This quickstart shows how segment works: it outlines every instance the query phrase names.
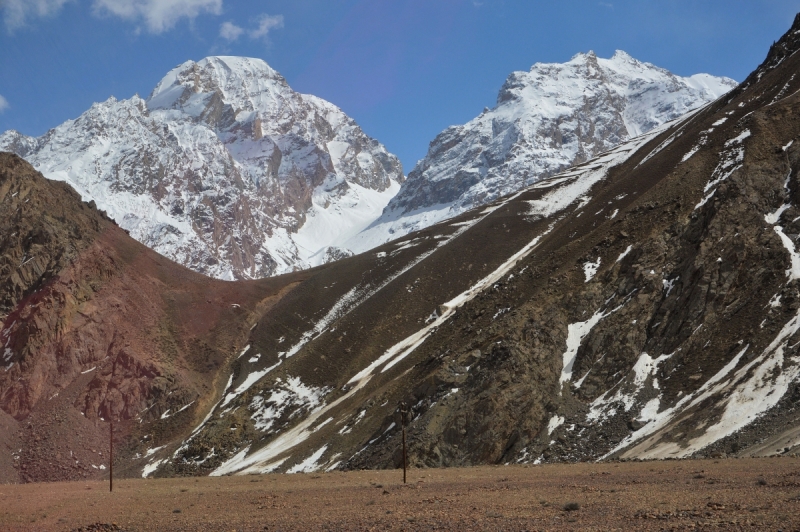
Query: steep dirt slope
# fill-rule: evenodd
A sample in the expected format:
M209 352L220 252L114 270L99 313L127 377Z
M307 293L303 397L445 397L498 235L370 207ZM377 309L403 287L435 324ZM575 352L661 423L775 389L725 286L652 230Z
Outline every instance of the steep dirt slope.
M234 364L230 384L206 423L188 438L155 453L146 472L157 469L159 475L313 470L324 468L396 467L400 462L398 403L405 402L410 410L410 455L413 464L440 466L483 463L597 459L606 456L675 457L704 454L789 452L800 443L784 430L798 427L797 401L800 255L795 248L800 210L795 204L798 186L800 87L800 16L790 31L771 48L767 60L739 89L700 110L509 198L318 271L269 310L250 336L248 352ZM764 445L773 440L781 445L766 451Z
M3 480L48 480L97 476L108 464L107 449L108 421L117 420L122 463L137 450L142 432L147 431L150 442L174 436L197 421L222 383L217 377L240 348L252 323L299 278L239 283L217 282L183 268L138 244L94 207L81 202L79 196L65 184L48 181L16 155L0 154L0 404L0 445L4 445L0 467Z

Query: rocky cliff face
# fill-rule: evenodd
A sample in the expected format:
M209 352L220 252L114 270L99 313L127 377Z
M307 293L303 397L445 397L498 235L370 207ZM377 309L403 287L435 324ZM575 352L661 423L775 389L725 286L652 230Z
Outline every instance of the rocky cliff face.
M127 100L109 99L36 139L11 130L0 136L0 150L12 151L25 158L49 178L70 183L86 201L93 200L136 239L160 253L192 269L224 280L264 277L314 265L343 252L336 247L376 218L404 179L400 162L376 141L366 136L356 123L335 106L317 97L295 93L281 76L261 60L236 57L210 57L198 62L188 61L169 72L145 101L137 96Z
M629 139L647 132L717 98L737 86L733 80L701 74L683 78L651 64L638 61L621 50L609 59L598 58L593 52L577 55L565 64L536 64L527 72L513 72L501 88L495 109L488 109L466 124L447 128L431 142L428 153L409 174L407 180L374 224L347 244L352 250L361 251L486 203L588 160Z

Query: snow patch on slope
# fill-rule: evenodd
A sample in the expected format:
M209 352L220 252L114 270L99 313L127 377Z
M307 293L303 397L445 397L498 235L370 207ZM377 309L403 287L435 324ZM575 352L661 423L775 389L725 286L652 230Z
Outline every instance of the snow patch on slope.
M731 373L740 363L749 346L745 346L722 369L695 392L683 398L672 407L658 414L655 420L627 437L605 456L611 455L624 450L622 456L634 456L645 459L686 457L721 439L734 433L762 416L778 403L788 390L790 385L800 377L800 356L789 359L785 355L790 339L800 331L800 310L782 328L761 354L732 374ZM714 411L720 411L714 418L715 422L704 429L703 434L688 441L671 441L663 435L672 427L691 417L703 403L713 397L715 402Z
M660 364L670 358L672 354L662 355L654 359L647 353L642 353L628 374L616 387L615 393L611 395L609 390L592 402L587 420L600 423L617 413L616 405L622 405L624 412L629 412L640 400L640 396L644 390L649 379L652 389L659 390L659 385L656 375ZM648 422L657 418L658 410L660 403L660 397L647 401L639 413L639 419Z
M583 269L585 278L585 282L588 283L596 274L599 269L601 260L599 256L595 262L587 262L583 264Z
M290 468L287 473L291 474L298 473L308 473L316 471L319 467L318 462L324 454L328 447L328 445L324 445L303 461Z
M580 347L582 341L591 331L594 326L601 320L609 314L602 311L598 311L587 320L582 322L578 322L568 325L568 334L566 342L567 349L562 356L563 363L562 370L559 382L563 384L570 381L572 377L574 363L577 356L577 352Z
M312 410L318 407L329 390L306 385L297 377L288 377L285 382L278 378L271 388L268 396L266 393L254 396L249 406L256 430L267 431L272 428L273 424L289 410L292 409L292 417L299 415L303 412Z
M720 156L720 161L713 172L710 180L704 187L704 196L701 200L695 207L696 210L703 206L716 192L718 185L724 181L736 171L741 168L744 158L745 151L744 146L740 144L751 135L750 130L744 130L740 135L727 141Z

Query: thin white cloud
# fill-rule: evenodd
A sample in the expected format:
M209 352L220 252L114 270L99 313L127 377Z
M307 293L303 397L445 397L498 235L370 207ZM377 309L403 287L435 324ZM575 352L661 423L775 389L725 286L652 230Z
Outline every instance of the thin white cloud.
M8 31L12 32L26 24L27 19L34 17L42 17L54 15L61 9L63 5L72 0L0 0L0 9L3 13L4 22Z
M102 14L111 15L136 22L142 22L151 33L161 33L173 27L182 18L192 19L203 13L219 15L222 9L222 0L94 0L93 5L96 14Z
M605 7L609 9L613 9L614 7L615 6L611 3L607 2L598 2L598 5Z
M262 14L257 19L257 28L253 30L249 31L249 36L254 39L267 38L269 33L273 29L279 29L283 27L284 23L284 19L282 15L272 15Z
M0 96L0 113L4 112L8 107L9 109L9 104L7 100L1 95Z
M219 36L229 42L237 41L241 36L246 34L251 39L262 39L267 42L269 35L272 30L282 28L284 24L284 17L281 15L274 15L262 14L250 21L255 25L249 30L237 25L232 21L227 21L221 24Z
M220 30L220 36L225 39L229 41L235 41L246 31L242 28L229 21L226 21L221 25Z

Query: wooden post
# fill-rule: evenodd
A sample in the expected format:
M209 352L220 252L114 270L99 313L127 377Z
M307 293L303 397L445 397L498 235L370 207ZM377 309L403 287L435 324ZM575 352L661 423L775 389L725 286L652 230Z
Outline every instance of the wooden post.
M406 438L406 422L407 408L405 403L403 402L400 409L401 416L402 434L402 443L403 465L403 483L405 484L407 481L407 461Z
M113 462L114 458L113 447L113 410L109 407L110 429L110 435L109 458L109 491L113 493ZM112 364L111 379L109 383L109 388L113 382L116 366L116 356Z

